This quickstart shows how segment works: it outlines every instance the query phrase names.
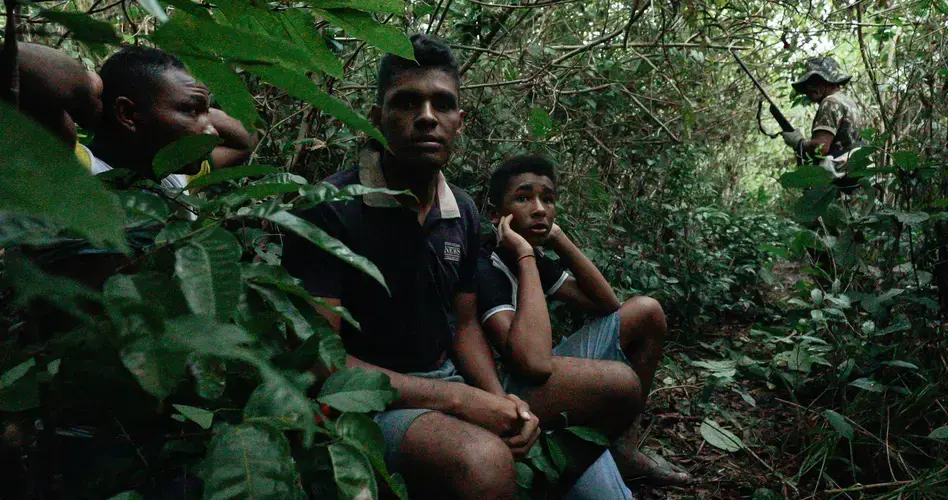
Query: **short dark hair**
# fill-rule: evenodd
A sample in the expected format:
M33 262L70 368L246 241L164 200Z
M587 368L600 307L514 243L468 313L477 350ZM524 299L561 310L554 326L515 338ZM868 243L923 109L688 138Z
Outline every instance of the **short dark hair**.
M538 155L519 155L507 159L493 171L489 182L488 191L489 203L499 209L503 204L503 199L511 177L525 173L531 173L541 176L547 176L554 184L556 183L555 166L550 160Z
M382 58L379 66L377 78L377 103L382 104L385 93L391 86L396 76L403 72L420 68L431 68L443 71L455 79L460 88L460 75L458 63L450 47L442 41L423 34L415 34L410 37L414 52L415 62L390 53L385 54Z
M108 58L102 66L99 73L103 83L102 99L103 103L103 115L105 122L114 119L113 105L117 98L124 96L149 106L156 90L160 76L169 69L187 70L183 62L173 55L158 49L134 46L126 46Z

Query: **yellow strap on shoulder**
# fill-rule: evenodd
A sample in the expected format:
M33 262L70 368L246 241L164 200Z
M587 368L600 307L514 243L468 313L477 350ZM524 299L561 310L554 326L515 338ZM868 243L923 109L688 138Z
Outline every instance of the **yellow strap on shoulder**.
M90 154L88 150L78 142L76 142L74 151L78 161L84 167L91 172L92 170L92 159Z
M207 160L203 160L199 172L193 175L186 175L186 179L188 184L194 179L204 176L209 174L211 170L211 165ZM194 189L196 190L191 190L192 194L198 191L200 189Z

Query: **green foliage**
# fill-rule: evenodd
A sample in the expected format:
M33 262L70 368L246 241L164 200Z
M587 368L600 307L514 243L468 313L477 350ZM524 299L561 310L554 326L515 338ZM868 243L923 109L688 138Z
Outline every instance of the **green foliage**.
M0 138L0 169L3 173L0 189L0 210L25 216L46 218L61 228L77 232L95 244L107 244L121 249L125 247L122 231L122 213L116 198L90 176L78 162L73 153L47 131L12 108L5 102L0 104L0 121L7 132ZM43 181L43 189L29 189L39 178Z

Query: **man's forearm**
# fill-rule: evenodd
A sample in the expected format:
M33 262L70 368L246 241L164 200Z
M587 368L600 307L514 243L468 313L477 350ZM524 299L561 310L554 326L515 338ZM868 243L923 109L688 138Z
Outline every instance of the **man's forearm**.
M222 141L221 146L239 150L251 150L255 145L254 135L247 131L241 122L231 117L222 111L217 109L210 109L209 116L212 124L217 131L219 136Z
M570 269L575 277L578 288L582 291L601 313L608 313L617 310L621 305L611 286L605 278L592 262L564 233L560 233L551 243L551 248L562 258L570 262Z
M506 395L498 377L492 351L479 327L476 332L463 330L470 330L459 325L454 344L454 354L458 369L463 375L467 383L480 389L496 395L502 396Z
M389 408L420 408L436 410L449 414L455 413L464 396L464 391L470 389L463 384L425 378L398 373L366 362L349 355L346 362L347 367L354 367L383 372L389 376L392 386L399 391L399 397Z
M548 378L552 369L552 332L548 309L535 259L532 255L519 261L519 283L517 308L507 336L505 345L512 362L516 365L516 369L525 375L540 378Z

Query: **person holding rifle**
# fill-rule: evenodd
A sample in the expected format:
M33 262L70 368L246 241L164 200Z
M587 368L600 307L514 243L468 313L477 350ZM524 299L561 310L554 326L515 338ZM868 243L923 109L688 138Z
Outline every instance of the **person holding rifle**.
M865 144L860 132L868 126L864 109L844 91L844 87L848 84L852 77L843 72L837 61L829 57L809 59L806 64L806 70L802 77L792 84L795 91L806 96L808 100L820 106L813 121L811 138L807 141L799 129L781 132L784 142L794 150L798 156L806 161L812 161L830 172L837 178L846 175L841 171L853 151Z

